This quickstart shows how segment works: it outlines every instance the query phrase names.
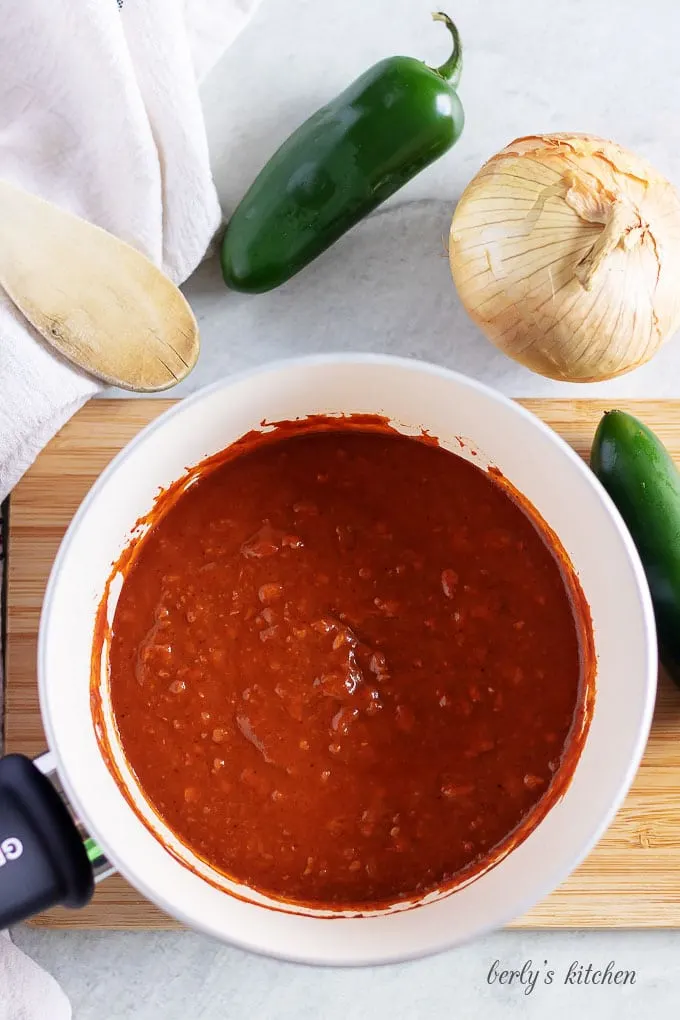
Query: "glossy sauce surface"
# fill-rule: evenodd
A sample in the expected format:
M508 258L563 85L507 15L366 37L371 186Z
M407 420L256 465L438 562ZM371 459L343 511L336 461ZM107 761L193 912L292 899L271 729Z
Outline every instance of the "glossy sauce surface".
M436 889L478 865L512 833L535 824L563 788L580 749L587 686L589 625L576 580L541 529L500 481L433 443L404 438L380 428L339 428L336 423L322 431L304 429L243 443L239 455L212 463L180 497L159 501L157 520L132 557L113 621L110 658L112 703L125 754L149 800L168 824L200 857L238 880L292 902L357 906L390 902Z

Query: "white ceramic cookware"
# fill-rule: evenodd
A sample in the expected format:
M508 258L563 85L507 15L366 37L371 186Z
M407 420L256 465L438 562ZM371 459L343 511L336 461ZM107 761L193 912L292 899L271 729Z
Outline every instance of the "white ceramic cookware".
M581 459L550 429L522 407L477 382L434 365L384 356L341 354L284 361L222 380L182 401L147 427L119 454L91 489L65 536L51 574L41 619L38 667L42 716L60 783L74 811L115 868L153 902L188 925L248 949L291 960L322 964L359 965L405 960L451 947L515 918L555 888L585 856L607 827L631 784L648 736L656 686L657 656L651 602L638 555L612 502ZM388 416L403 433L425 429L458 454L478 450L477 464L493 463L533 504L558 535L577 573L592 614L597 660L595 709L586 743L567 792L532 833L499 864L454 893L430 896L421 905L356 916L334 916L279 904L210 872L155 818L120 753L117 761L131 796L162 838L156 838L126 801L100 753L90 708L90 667L95 616L111 567L128 541L136 521L149 511L159 490L182 476L186 469L267 422L319 413L376 413ZM15 764L16 775L3 783L16 812L8 818L0 812L0 844L10 851L0 869L0 922L11 873L16 883L22 863L33 872L46 845L33 847L31 833L20 839L22 788L28 763ZM77 868L61 862L61 884L54 878L50 901L84 902L91 890ZM74 839L61 836L49 841L52 855L74 852ZM47 905L50 897L14 904L13 918ZM27 805L40 797L42 789L27 794ZM106 705L106 670L100 680ZM463 437L469 445L462 451L455 437Z

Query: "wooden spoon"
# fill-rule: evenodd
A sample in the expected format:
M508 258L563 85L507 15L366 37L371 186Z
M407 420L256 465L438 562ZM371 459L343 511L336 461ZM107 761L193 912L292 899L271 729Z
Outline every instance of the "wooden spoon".
M104 382L143 393L171 387L187 375L194 366L199 352L198 328L193 313L181 292L153 263L129 245L104 230L6 182L0 181L0 285L41 336L67 359Z

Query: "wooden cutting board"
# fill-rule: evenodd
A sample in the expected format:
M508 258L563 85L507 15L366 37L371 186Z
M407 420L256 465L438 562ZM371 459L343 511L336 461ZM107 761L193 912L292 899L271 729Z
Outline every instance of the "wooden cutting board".
M38 707L35 671L37 630L46 580L61 537L74 512L96 477L124 444L171 403L165 399L92 401L58 433L14 491L10 499L6 703L6 750L35 755L46 747ZM655 927L680 928L680 692L662 675L652 732L643 762L629 796L610 829L582 866L554 893L512 926L523 928L598 927ZM116 876L101 883L90 906L78 912L55 909L36 920L35 924L57 927L100 928L167 928L180 927ZM582 456L588 453L597 421L612 402L534 399L521 402L564 436ZM680 402L676 401L617 401L615 405L631 411L652 426L680 464Z

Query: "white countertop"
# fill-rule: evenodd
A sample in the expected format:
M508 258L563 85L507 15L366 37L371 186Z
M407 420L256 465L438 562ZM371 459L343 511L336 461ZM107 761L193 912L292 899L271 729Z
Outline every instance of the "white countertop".
M43 934L23 928L15 940L62 982L72 1001L75 1020L509 1020L576 1020L677 1020L679 978L677 965L680 937L661 933L498 933L463 948L416 963L361 970L324 970L276 962L244 953L195 934L135 934L121 933ZM602 969L613 959L617 969L635 970L635 985L564 985L571 964ZM488 984L488 973L497 959L505 969L520 970L526 963L542 972L533 991L527 995L527 985ZM544 984L548 969L555 971L552 985Z
M251 298L225 291L215 260L206 263L185 288L201 324L202 354L193 375L172 392L178 397L223 374L283 356L326 350L386 351L434 360L478 377L513 395L680 396L680 337L669 343L651 364L618 380L590 387L556 384L518 368L493 349L465 318L451 282L443 247L452 211L461 190L487 157L518 135L555 130L587 131L610 137L642 154L680 186L680 8L674 0L514 0L468 0L448 6L461 28L467 52L461 93L468 122L457 146L299 276L276 292ZM250 956L192 934L51 933L25 928L16 931L16 940L60 979L73 1001L75 1020L186 1020L336 1020L449 1018L580 1017L602 1020L664 1020L678 1014L680 934L669 932L499 933L457 951L414 964L364 971L342 972L297 967ZM448 34L429 20L431 5L422 0L352 0L334 4L310 0L264 0L261 10L205 84L204 100L216 178L227 214L273 150L300 121L379 58L401 51L436 64L447 56ZM594 987L563 984L572 961L602 969L610 961L637 972L635 985ZM538 984L530 996L520 987L487 984L488 971L497 958L507 970L528 962L556 972L552 985Z

